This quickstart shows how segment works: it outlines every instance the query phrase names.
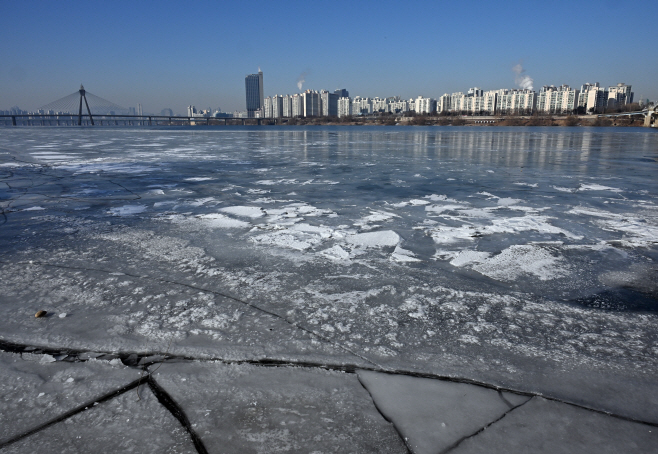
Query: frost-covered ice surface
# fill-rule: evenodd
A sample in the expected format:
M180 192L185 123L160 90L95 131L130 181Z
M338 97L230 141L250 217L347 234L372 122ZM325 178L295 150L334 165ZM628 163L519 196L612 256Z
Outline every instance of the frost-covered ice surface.
M558 400L658 424L658 364L657 285L658 195L656 184L658 137L651 129L526 128L520 129L439 128L223 127L175 129L5 128L0 136L0 280L0 340L19 344L107 352L157 352L201 360L244 361L358 368L464 379ZM35 311L47 310L52 316L35 320Z
M60 362L50 355L15 354L0 352L0 441L20 434L27 428L35 427L88 401L98 398L139 378L139 372L121 365L114 366L105 362L93 361L85 363L83 367L70 363Z
M139 399L136 398L137 391L123 394L113 399L98 405L39 432L5 447L2 453L44 453L67 453L76 454L82 452L125 453L170 453L191 454L197 452L185 430L171 414L161 407L152 393L147 387L141 386Z
M481 453L504 453L517 452L552 453L556 452L574 454L586 452L611 454L624 452L650 453L655 451L658 444L658 430L654 427L618 419L566 405L561 405L539 397L533 397L528 403L511 412L504 418L475 437L467 439L451 452L464 454Z
M153 375L158 382L184 408L197 432L204 440L207 449L212 452L233 453L305 452L406 453L406 448L394 429L377 411L369 395L354 375L331 371L303 369L266 368L247 365L208 364L163 364Z

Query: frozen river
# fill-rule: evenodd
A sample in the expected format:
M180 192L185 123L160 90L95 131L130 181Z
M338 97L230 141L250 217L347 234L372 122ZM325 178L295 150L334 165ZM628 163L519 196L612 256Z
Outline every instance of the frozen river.
M0 339L6 343L97 352L165 353L182 357L222 361L277 362L455 378L545 396L633 419L658 423L658 184L658 134L646 128L282 127L186 128L182 129L122 129L20 128L0 130ZM43 320L33 318L40 308L52 314Z

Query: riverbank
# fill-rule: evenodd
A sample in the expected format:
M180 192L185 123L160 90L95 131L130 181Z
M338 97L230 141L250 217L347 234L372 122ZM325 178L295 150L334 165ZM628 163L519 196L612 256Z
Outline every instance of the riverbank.
M579 126L596 127L600 126L607 127L613 126L626 127L643 127L643 120L639 118L618 117L607 118L594 115L568 116L427 116L423 115L405 117L391 116L334 118L328 117L294 118L283 124L292 125L329 125L333 126L348 125L421 126Z

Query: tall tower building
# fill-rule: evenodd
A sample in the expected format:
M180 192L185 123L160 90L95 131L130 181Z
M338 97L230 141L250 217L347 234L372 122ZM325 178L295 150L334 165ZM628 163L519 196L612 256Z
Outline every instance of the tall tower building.
M258 74L250 74L245 77L246 99L246 105L248 117L253 119L256 115L256 111L264 107L263 75L263 72L259 69Z

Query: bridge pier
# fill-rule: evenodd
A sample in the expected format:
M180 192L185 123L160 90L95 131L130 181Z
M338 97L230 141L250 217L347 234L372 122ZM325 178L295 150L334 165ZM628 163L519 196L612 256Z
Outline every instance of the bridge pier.
M655 125L655 121L654 114L653 112L650 112L646 114L644 120L644 127L652 127L652 125Z

